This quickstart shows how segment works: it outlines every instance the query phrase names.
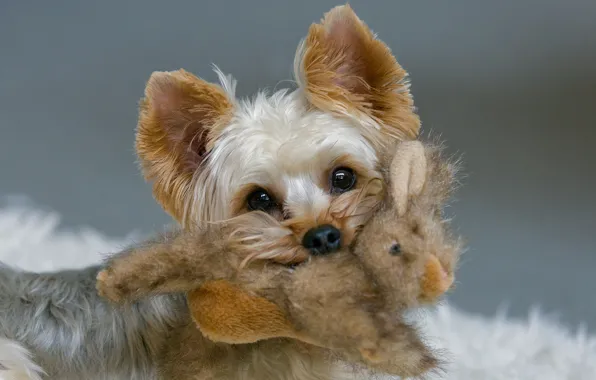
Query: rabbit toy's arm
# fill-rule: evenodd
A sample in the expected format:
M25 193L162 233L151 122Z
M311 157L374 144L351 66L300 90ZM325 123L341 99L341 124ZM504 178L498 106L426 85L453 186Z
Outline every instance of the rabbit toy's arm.
M208 281L219 279L231 279L238 271L242 258L226 248L224 239L228 226L215 224L191 233L173 233L156 241L150 242L130 248L108 259L104 270L99 272L97 278L97 288L100 295L116 303L133 301L151 295L162 293L185 292L196 288Z

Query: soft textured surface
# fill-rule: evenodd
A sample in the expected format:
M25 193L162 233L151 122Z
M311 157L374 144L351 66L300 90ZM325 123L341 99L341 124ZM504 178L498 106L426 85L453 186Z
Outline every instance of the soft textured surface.
M441 378L452 380L563 380L596 380L596 337L587 335L582 331L574 333L541 316L538 312L533 312L526 321L509 320L503 315L491 319L465 314L448 305L443 305L436 310L422 315L423 327L429 339L437 346L447 348L450 362ZM0 261L30 270L50 270L61 268L78 267L97 262L101 256L119 249L136 236L131 235L121 239L109 238L93 230L65 231L59 229L59 215L40 211L25 206L0 207ZM7 376L0 371L0 380Z

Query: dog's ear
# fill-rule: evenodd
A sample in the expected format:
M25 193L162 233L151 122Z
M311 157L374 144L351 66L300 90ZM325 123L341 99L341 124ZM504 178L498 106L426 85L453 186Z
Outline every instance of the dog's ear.
M230 118L233 107L233 102L221 87L207 82L183 70L169 72L156 72L152 74L146 86L144 98L141 102L139 119L136 138L136 150L146 179L153 181L153 192L157 201L178 221L184 220L184 205L192 190L192 178L203 162L217 132Z
M381 144L385 141L410 139L417 136L420 126L419 118L415 113L405 70L399 65L388 46L376 38L372 31L363 23L348 5L335 7L327 13L319 24L311 25L307 38L300 44L295 61L295 76L310 104L321 110L357 119L362 126L364 135L376 144Z

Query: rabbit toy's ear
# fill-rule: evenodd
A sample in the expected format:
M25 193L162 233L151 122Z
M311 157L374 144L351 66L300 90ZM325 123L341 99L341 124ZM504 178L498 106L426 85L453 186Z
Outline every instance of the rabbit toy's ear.
M427 166L424 146L420 141L414 140L399 143L390 164L389 171L389 191L399 216L402 216L406 211L410 197L418 195L422 190L425 182Z

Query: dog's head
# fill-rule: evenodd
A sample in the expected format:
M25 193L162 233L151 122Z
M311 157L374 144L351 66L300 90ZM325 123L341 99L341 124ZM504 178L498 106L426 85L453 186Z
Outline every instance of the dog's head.
M146 178L153 181L154 196L167 212L184 225L226 219L256 210L263 211L288 225L294 232L294 242L319 253L335 249L350 242L358 225L365 217L347 218L347 214L362 212L378 197L378 192L371 190L371 183L380 178L378 157L393 142L415 137L419 129L419 119L414 111L405 72L396 61L389 48L377 38L347 5L329 11L320 23L311 25L307 36L299 46L295 60L295 77L299 88L292 92L280 91L270 96L260 93L251 100L237 100L234 95L235 81L218 71L221 85L208 83L183 70L154 73L149 80L141 107L136 143L136 148Z

